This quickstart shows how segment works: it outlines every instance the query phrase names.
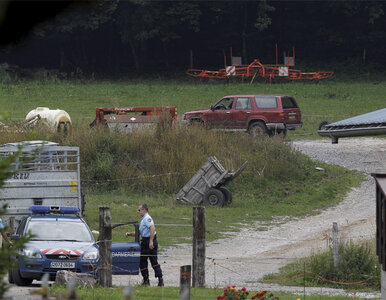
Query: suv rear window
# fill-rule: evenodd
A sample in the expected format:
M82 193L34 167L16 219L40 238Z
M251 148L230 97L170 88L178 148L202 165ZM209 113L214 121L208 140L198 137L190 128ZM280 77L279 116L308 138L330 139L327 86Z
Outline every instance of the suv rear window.
M255 96L255 102L257 107L260 108L277 108L277 106L276 97L269 97Z
M293 98L289 97L283 97L281 98L282 100L282 105L283 109L299 108L298 107L296 102Z

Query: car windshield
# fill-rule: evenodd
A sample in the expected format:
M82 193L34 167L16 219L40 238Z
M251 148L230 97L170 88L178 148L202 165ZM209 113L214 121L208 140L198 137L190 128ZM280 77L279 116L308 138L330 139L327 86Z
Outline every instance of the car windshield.
M47 221L43 220L32 220L28 223L27 232L29 231L35 236L30 240L39 240L62 241L93 242L93 237L86 225L82 222L76 222L57 219Z

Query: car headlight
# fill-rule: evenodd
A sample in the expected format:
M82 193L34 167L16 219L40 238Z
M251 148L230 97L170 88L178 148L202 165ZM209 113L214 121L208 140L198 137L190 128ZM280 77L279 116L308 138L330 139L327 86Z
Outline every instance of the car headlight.
M83 259L88 260L94 260L98 259L99 256L98 251L90 251L86 252L83 256Z
M42 258L42 256L39 250L33 249L24 249L23 251L23 255L28 258L39 259L37 258Z

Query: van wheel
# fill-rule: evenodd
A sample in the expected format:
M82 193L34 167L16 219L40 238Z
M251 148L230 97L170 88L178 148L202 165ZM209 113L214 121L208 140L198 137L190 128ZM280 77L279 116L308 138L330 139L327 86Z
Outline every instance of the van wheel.
M224 207L225 198L224 194L219 189L211 188L204 194L203 199L203 204L206 206Z
M231 191L227 188L223 186L222 186L218 188L224 195L225 199L225 203L226 205L230 205L232 202L232 195Z
M28 286L32 284L33 279L27 278L23 278L20 273L20 270L18 269L12 269L11 272L12 272L12 276L14 283L18 286Z
M268 130L264 124L260 122L256 122L252 124L251 124L248 131L252 136L258 136L267 135L269 134Z
M10 284L14 284L14 279L13 278L12 271L10 268L8 271L8 281Z

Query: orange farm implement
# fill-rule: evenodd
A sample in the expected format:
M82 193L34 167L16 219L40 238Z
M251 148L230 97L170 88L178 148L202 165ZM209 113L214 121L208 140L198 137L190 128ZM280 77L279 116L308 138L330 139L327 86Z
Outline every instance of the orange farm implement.
M258 59L254 59L251 63L247 65L241 64L241 58L232 56L232 48L230 49L231 65L227 65L226 56L224 56L224 62L225 68L217 71L212 71L200 69L190 69L186 70L186 74L190 76L202 79L212 78L223 79L240 78L244 83L244 80L249 80L251 84L256 78L269 79L270 83L278 77L284 78L288 80L319 80L331 77L335 73L332 71L304 72L293 68L295 65L295 51L293 47L292 52L292 56L288 56L284 55L284 64L278 64L277 45L276 48L276 64L262 64Z
M97 127L102 126L110 128L112 130L116 130L122 133L127 133L135 130L139 130L156 124L164 120L173 127L177 118L177 107L101 107L96 107L96 117L90 125L92 127Z

